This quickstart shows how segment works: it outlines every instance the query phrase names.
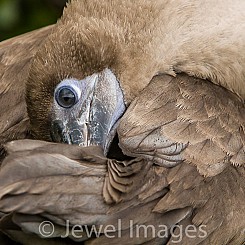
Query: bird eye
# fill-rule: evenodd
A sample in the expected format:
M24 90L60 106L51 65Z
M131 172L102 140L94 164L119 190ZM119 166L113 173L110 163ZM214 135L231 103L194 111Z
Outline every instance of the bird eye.
M65 87L60 87L56 92L55 98L57 102L61 107L66 108L70 108L75 105L78 101L78 96L75 90L71 87L63 86Z

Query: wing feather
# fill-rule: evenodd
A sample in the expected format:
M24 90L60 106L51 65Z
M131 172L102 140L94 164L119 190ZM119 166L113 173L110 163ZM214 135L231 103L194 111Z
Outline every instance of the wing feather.
M1 110L0 119L0 146L9 141L26 137L28 133L29 121L26 109L25 96L25 83L27 79L32 59L43 41L52 30L52 25L44 28L4 41L0 43L0 112Z
M201 174L207 176L211 176L221 173L229 163L237 166L245 164L245 146L244 142L245 132L245 106L243 101L238 97L226 89L207 81L188 76L180 73L176 78L165 75L156 76L151 82L135 100L129 107L126 113L121 120L118 130L120 145L127 155L144 157L164 166L173 166L184 160L195 165ZM169 155L166 146L172 146L171 151L175 147L179 151ZM175 157L178 153L179 157Z

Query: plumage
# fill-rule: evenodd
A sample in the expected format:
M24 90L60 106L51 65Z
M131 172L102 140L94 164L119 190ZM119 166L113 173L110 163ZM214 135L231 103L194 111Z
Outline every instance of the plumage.
M50 32L53 26L49 26L42 29L7 40L0 43L0 119L0 148L5 143L11 140L24 138L28 135L29 125L29 121L26 109L25 96L25 84L28 76L31 63L33 57L41 44Z
M240 0L210 1L177 0L138 1L114 0L100 1L73 0L68 5L57 24L0 43L0 145L5 144L0 173L0 230L12 239L23 244L71 244L78 242L88 244L215 244L243 244L245 240L245 192L245 104L245 57L242 51L245 45L244 22L244 2ZM40 223L53 222L54 232L45 240L40 232ZM92 238L86 231L92 227L101 228L99 237L94 232ZM74 236L73 227L80 228L80 237ZM195 230L190 236L185 232L188 227ZM147 235L139 226L149 227ZM67 231L67 221L70 226L69 234L62 238ZM108 235L106 226L114 228ZM79 145L60 144L60 142Z

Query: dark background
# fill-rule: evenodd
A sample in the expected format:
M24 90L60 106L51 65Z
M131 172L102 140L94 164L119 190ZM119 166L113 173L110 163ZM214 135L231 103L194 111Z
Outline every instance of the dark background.
M62 12L67 0L0 0L0 41L4 40L17 35L51 24L56 22L58 18L62 15Z

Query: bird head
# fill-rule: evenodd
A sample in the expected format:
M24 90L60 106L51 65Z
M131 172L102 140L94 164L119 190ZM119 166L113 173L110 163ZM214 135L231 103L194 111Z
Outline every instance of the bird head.
M154 65L149 62L150 59L145 45L145 38L142 34L136 38L136 29L145 23L130 23L130 17L127 22L121 20L126 19L107 14L107 18L101 18L96 10L89 16L85 1L81 9L81 2L75 0L64 12L63 16L54 27L52 32L43 43L34 58L27 83L26 96L28 114L30 118L31 132L34 138L50 141L61 142L71 144L77 144L83 146L100 145L103 149L106 156L111 144L116 135L116 131L119 120L132 100L146 85L154 75Z

